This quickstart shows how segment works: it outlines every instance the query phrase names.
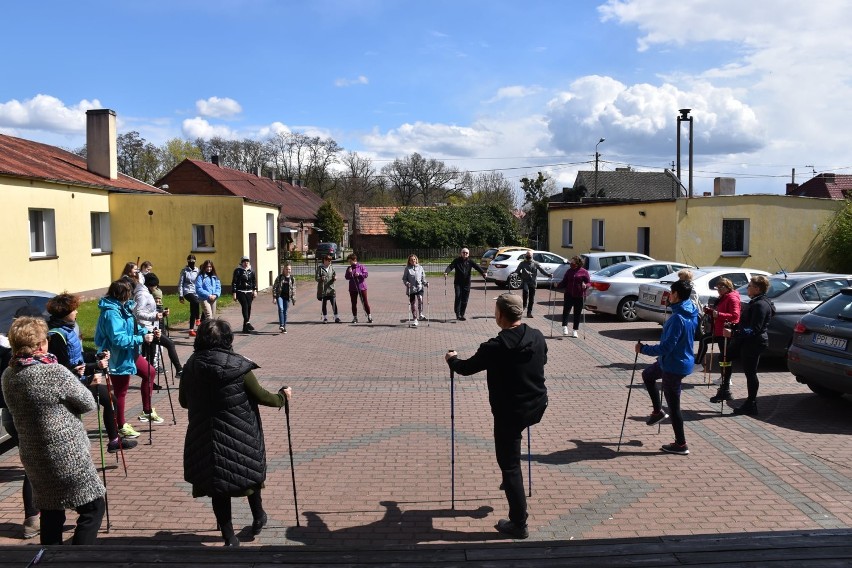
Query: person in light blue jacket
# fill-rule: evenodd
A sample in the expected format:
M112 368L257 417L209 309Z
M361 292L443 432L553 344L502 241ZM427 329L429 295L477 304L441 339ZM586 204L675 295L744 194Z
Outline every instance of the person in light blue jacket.
M218 299L221 295L221 282L216 272L215 266L212 261L208 259L202 265L198 276L195 281L196 294L202 308L202 320L211 319L216 318L217 304Z
M684 377L692 372L694 363L694 336L699 320L699 311L690 299L693 287L691 281L679 280L671 285L670 305L672 314L665 323L659 345L647 345L637 342L635 346L635 352L650 356L657 356L657 361L643 371L642 377L652 402L653 412L645 423L652 427L669 416L662 409L659 391L656 386L656 381L662 378L662 388L671 416L675 439L674 443L663 445L661 451L687 456L689 452L685 437L682 414L680 407L681 384Z

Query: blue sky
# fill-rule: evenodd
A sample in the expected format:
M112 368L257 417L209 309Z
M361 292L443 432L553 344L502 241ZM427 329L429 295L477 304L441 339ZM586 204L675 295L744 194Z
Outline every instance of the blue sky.
M601 168L663 169L675 161L677 109L694 108L696 191L712 191L713 176L736 177L738 193L782 193L795 167L797 182L811 178L812 170L852 173L852 94L852 11L844 1L716 0L502 1L315 0L308 2L261 0L185 0L130 2L48 1L6 3L0 47L6 55L0 84L0 133L73 148L85 143L85 109L110 108L118 113L120 133L134 130L157 145L172 137L220 136L259 139L286 130L333 137L346 149L374 159L377 167L415 151L468 170L500 169L512 182L543 169L561 186L572 184L578 169L592 169L595 144L601 137Z

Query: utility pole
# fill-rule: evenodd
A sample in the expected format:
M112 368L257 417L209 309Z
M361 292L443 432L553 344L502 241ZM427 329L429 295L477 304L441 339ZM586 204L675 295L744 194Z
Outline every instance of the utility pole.
M598 181L599 161L600 153L598 152L598 148L599 144L604 142L606 138L600 138L599 142L595 145L595 164L594 187L594 197L597 198L598 196Z

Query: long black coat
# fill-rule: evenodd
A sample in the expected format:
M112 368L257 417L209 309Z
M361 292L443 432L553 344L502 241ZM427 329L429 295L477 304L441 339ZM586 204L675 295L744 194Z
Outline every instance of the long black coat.
M232 495L244 495L261 486L266 476L266 463L264 437L257 403L248 396L244 384L243 375L258 367L254 362L223 348L194 352L185 365L180 387L182 403L188 408L189 421L184 448L184 479L193 485L193 496Z

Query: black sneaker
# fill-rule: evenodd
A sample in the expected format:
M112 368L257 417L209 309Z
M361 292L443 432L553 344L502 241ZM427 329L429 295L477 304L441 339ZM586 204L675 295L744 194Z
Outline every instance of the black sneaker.
M730 390L721 388L719 388L714 396L710 398L710 403L719 403L723 401L729 402L732 400L732 396Z
M287 332L286 326L283 326L281 330L282 332L282 333L286 334Z
M528 530L526 525L521 526L507 519L500 519L495 528L501 533L515 539L526 539L529 535Z
M250 321L249 323L246 323L244 327L250 332L253 331L255 331L255 328L251 325Z
M674 443L664 445L660 448L663 452L675 454L680 455L688 455L689 451L688 447L686 443L680 444L673 442Z
M340 324L342 323L341 319L339 317L335 316L335 323Z
M747 400L747 401L737 408L733 408L733 415L741 415L756 416L758 413L756 402Z
M137 441L132 439L126 438L119 438L108 443L107 450L110 453L115 453L120 450L118 449L127 450L131 449L137 446Z
M533 318L533 314L531 313L527 313L527 318Z
M649 417L646 421L646 425L651 426L655 425L669 417L664 411L653 411Z
M461 316L458 316L458 320L461 321L466 321L466 319L463 315L459 315Z
M268 515L264 512L260 518L254 520L252 524L252 534L256 536L260 534L262 530L266 525L268 521Z
M159 391L163 388L162 387L159 383L154 383L153 386L153 390L158 391Z
M357 324L358 322L358 318L356 317L354 317L351 322L353 324Z

